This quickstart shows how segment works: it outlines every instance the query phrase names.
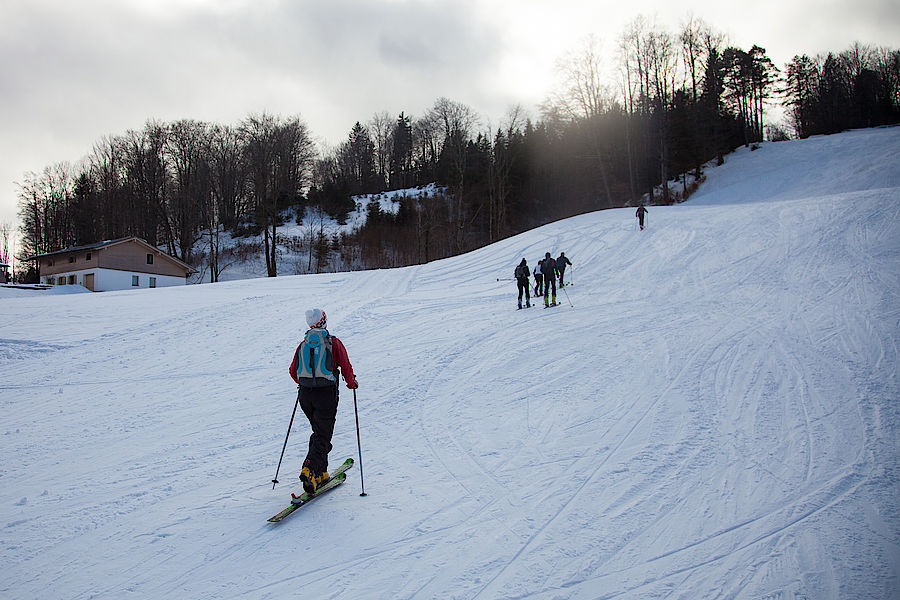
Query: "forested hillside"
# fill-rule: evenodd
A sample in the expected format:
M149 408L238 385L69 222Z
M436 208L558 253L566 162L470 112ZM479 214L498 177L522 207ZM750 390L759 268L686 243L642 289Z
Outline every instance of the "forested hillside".
M355 123L344 142L333 148L318 148L312 131L299 115L252 114L234 124L221 124L193 120L149 121L141 128L101 138L81 160L54 164L24 177L20 191L21 242L18 258L134 234L190 264L207 264L211 282L221 273L222 233L259 236L268 276L279 275L279 227L313 209L342 223L355 207L353 196L436 183L441 193L408 196L394 214L373 211L362 230L329 236L323 232L305 242L318 257L316 271L416 264L457 254L555 220L588 211L638 203L669 204L685 199L703 179L703 165L718 160L739 146L900 121L900 51L857 44L842 53L797 57L779 70L759 45L746 50L729 45L723 34L695 18L673 32L638 18L621 35L616 56L604 56L597 40L588 40L559 61L560 83L535 117L514 106L500 123L490 123L467 104L441 97L421 115L379 113ZM766 111L777 104L786 109L786 123L766 123Z

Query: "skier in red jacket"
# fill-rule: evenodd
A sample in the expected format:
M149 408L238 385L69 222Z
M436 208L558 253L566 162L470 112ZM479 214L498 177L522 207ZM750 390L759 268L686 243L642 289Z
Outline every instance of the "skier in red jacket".
M328 454L332 448L331 440L333 435L339 398L338 387L338 369L342 375L349 389L357 389L358 385L345 347L338 338L329 334L326 328L326 317L323 310L315 308L306 311L306 319L309 329L294 353L289 371L292 378L299 386L299 405L309 420L312 431L309 441L309 448L300 475L304 490L311 493L328 480Z

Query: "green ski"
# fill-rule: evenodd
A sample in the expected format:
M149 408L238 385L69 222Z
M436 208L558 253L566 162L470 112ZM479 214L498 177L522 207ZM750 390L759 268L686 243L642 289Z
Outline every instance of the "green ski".
M311 494L305 492L299 496L292 494L292 500L291 505L272 517L268 519L268 522L276 523L281 521L297 509L343 483L346 479L346 471L353 466L354 462L353 458L349 458L330 474L330 478L315 492Z

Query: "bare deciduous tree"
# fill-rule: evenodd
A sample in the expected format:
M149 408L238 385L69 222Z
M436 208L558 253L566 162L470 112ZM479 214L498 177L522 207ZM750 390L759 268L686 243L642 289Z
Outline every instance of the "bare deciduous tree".
M564 56L557 64L557 70L562 78L562 88L543 105L544 114L551 111L566 117L590 136L591 145L589 154L581 158L596 166L603 186L607 205L613 204L608 174L608 146L600 135L596 123L611 110L614 104L613 94L604 74L604 65L600 40L592 34L583 40L577 50Z
M257 220L264 232L267 273L271 278L277 276L277 234L279 206L295 199L309 186L314 158L314 147L306 125L297 117L285 119L264 114L252 115L243 121L240 127L251 188L254 196Z
M450 229L453 234L451 238L455 252L460 252L464 248L469 215L465 212L466 203L465 192L465 177L467 161L467 144L479 119L477 113L466 105L443 97L438 99L426 116L427 120L437 125L442 135L440 150L441 159L449 169L449 177L453 185L453 208L451 215Z
M516 105L507 112L505 121L495 134L492 149L492 159L489 164L489 209L488 240L492 242L500 238L506 225L507 213L507 201L511 192L511 172L514 164L519 159L517 138L521 135L520 131L525 119L524 108L520 105Z
M387 111L377 112L369 121L367 127L374 146L374 150L376 173L382 186L387 186L390 176L390 161L393 148L393 134L395 126L395 121Z
M9 222L5 221L0 224L0 263L8 264L11 268L10 280L14 282L16 278L15 269L14 251L15 239L15 226ZM0 269L5 269L5 267L0 267Z
M170 207L171 216L176 239L176 256L187 262L191 262L191 252L199 238L203 217L202 210L208 207L208 199L211 195L210 182L210 172L206 150L208 146L208 124L191 120L182 120L170 124L166 141L166 153L172 167L174 186Z

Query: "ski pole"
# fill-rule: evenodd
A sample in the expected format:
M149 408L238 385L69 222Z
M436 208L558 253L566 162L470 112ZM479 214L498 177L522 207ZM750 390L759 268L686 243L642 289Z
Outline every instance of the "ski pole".
M565 287L563 287L561 288L566 297L570 304L570 306L574 308L574 306L571 301L566 290L565 291Z
M356 389L353 390L354 402L354 410L355 414L358 444L360 476L361 482L361 492L360 496L364 497L367 496L364 489L363 462L362 458L360 436L360 432L358 415L357 402Z
M273 481L273 490L275 487L275 485L279 483L277 479L278 473L280 469L291 429L295 414L296 414L296 409L299 403L299 391L298 396L293 410L286 436L281 455L278 464L276 471L275 478L271 481Z

